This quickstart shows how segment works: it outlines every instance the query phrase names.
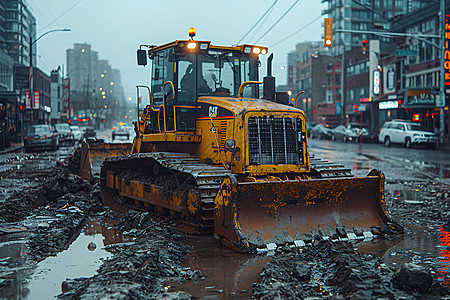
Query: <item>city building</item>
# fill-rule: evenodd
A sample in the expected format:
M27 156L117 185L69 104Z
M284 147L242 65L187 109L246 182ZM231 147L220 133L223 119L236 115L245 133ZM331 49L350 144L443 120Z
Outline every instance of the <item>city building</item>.
M7 54L12 57L15 63L21 65L30 65L30 45L33 54L36 55L36 44L31 43L36 39L36 20L29 8L25 0L0 0L0 16L3 20L0 24L0 45Z
M51 77L50 75L51 83L51 123L54 124L60 122L61 118L62 108L62 76L60 67L57 68L59 69L53 70L51 72Z
M337 125L339 121L336 112L336 101L332 98L327 98L326 88L330 83L326 74L329 66L336 62L336 58L332 57L325 53L313 52L304 60L297 61L296 73L298 78L297 85L298 91L305 91L297 98L297 107L303 110L307 116L307 120L332 126Z
M90 125L99 128L108 120L114 120L120 111L125 100L120 77L120 71L112 68L108 61L109 60L99 59L98 52L94 51L90 44L75 43L73 49L66 49L67 69L66 77L70 79L70 109L73 113L70 117L73 122L82 125Z
M382 56L380 63L383 68L383 78L382 90L379 97L375 98L378 120L379 128L387 121L397 118L411 120L420 123L424 128L437 133L440 129L440 109L437 105L436 100L439 96L441 83L439 38L419 38L408 36L410 37L397 37L393 39L397 46L397 51L393 54ZM440 22L439 18L440 4L438 0L434 3L423 8L419 11L403 15L398 23L392 26L392 31L412 34L424 34L434 36L439 35ZM444 113L444 131L447 136L449 132L449 91L446 90ZM446 11L450 11L450 3L446 2Z
M367 31L385 29L389 29L394 25L398 23L398 18L402 15L419 9L437 0L381 0L377 1L367 0L361 0L357 1L351 0L321 0L328 3L328 7L321 13L333 19L333 47L332 52L335 54L342 53L342 45L345 44L346 49L350 49L354 47L360 46L362 41L371 37L366 33L349 33L339 32L339 30L346 30ZM389 37L383 40L389 41Z
M0 128L0 140L5 147L11 141L21 141L24 124L28 122L29 127L29 119L26 118L25 100L25 92L29 87L29 69L27 73L28 77L21 74L16 75L16 66L30 66L30 49L34 54L36 46L31 42L36 39L36 19L30 11L25 0L0 0L0 94L1 110L0 123L2 128Z

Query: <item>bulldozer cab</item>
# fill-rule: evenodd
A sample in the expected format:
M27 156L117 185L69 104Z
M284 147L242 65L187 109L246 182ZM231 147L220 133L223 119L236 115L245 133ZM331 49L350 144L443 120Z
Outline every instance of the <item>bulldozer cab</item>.
M208 41L178 41L161 46L152 48L147 52L152 63L151 72L151 89L150 103L141 106L141 112L150 125L143 133L158 133L174 131L194 132L196 127L195 121L198 111L197 101L201 96L237 97L242 82L254 81L258 80L258 67L259 61L258 56L252 50L252 46L221 47L213 46ZM258 85L249 85L244 91L243 98L258 98L259 92ZM142 50L138 50L138 63L142 65L147 63L142 57Z

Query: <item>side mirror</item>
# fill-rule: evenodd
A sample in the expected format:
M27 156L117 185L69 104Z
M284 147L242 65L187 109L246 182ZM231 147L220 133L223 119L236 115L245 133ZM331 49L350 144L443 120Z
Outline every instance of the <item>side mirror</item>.
M146 66L147 64L147 55L146 50L142 50L140 49L138 50L137 51L137 64L142 66Z

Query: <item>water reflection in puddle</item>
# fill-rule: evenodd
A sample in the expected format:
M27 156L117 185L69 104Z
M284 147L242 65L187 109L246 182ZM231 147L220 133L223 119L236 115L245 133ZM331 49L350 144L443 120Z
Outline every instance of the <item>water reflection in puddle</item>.
M0 297L4 297L10 299L51 299L61 293L61 285L67 278L88 277L92 277L104 259L107 259L113 255L101 248L110 244L119 243L124 241L118 234L117 230L113 228L112 224L96 221L94 221L84 226L76 240L70 246L67 250L60 252L56 257L49 257L43 261L37 264L33 270L22 269L11 274L8 279L14 282L6 288L0 289ZM1 245L0 248L2 255L8 248ZM15 253L14 257L17 261L21 259L20 254ZM87 246L93 243L96 245L95 249ZM25 263L23 258L21 264Z
M182 264L193 270L200 270L205 279L195 282L190 280L183 284L175 282L169 282L165 284L170 286L168 292L184 291L197 298L220 299L251 299L253 283L260 282L260 274L264 266L270 262L270 257L262 255L247 255L238 253L223 246L211 236L201 236L199 237L187 237L189 244L193 245L191 256Z

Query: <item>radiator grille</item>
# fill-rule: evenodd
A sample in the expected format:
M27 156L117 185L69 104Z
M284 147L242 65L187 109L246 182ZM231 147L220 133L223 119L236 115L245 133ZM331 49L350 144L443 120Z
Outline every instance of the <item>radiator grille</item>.
M301 120L296 118L251 117L248 120L249 163L254 165L261 164L303 164L303 143L305 140L305 136L302 132Z

